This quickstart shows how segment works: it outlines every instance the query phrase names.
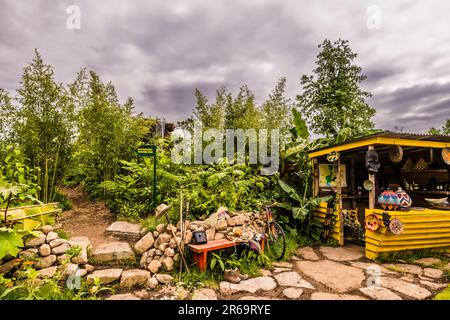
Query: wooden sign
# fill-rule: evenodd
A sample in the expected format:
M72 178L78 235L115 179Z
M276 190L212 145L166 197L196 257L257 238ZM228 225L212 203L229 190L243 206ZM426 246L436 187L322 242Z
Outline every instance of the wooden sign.
M154 145L141 145L136 151L138 156L141 157L155 157L156 155L156 146Z

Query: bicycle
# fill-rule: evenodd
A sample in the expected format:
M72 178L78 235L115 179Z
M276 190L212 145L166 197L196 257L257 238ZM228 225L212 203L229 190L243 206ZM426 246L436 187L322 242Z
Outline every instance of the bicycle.
M286 249L286 240L285 233L283 229L275 220L272 212L270 208L274 207L277 204L275 203L271 205L263 205L263 211L266 224L265 235L266 246L270 255L276 260L279 261L284 257Z

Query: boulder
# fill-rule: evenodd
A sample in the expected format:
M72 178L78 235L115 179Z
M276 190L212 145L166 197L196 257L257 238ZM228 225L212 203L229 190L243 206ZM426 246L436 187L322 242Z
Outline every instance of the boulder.
M59 239L52 240L49 244L51 248L53 248L59 246L64 243L68 243L68 241L67 240L58 238Z
M125 293L123 294L116 294L109 297L104 300L141 300L133 294L131 293Z
M222 233L216 233L214 237L214 240L219 240L225 238L225 235Z
M148 251L146 252L144 252L140 259L140 260L139 264L141 268L145 268L147 264Z
M134 246L134 248L137 254L141 255L142 254L146 251L150 249L153 245L155 241L154 240L153 234L150 232L148 232L145 236L140 239Z
M292 288L287 288L283 290L283 296L289 299L298 299L303 294L303 290L302 289Z
M13 270L18 263L15 258L0 265L0 274L4 275L4 274L8 273Z
M160 224L156 227L156 231L160 234L165 232L165 226L164 224Z
M113 268L111 269L97 270L95 271L91 274L87 276L87 279L88 283L94 283L94 279L97 278L99 279L101 284L108 284L115 281L119 279L123 271L122 269L117 268Z
M35 266L36 269L44 269L49 267L53 265L56 261L56 255L52 255L54 254L48 256L39 258L36 263Z
M150 277L147 282L147 287L151 289L155 289L159 283L157 279L155 278L157 277Z
M150 272L154 274L158 273L159 269L161 268L162 264L159 260L153 259L150 263L147 267L147 268Z
M163 259L162 264L162 265L165 269L165 270L169 271L173 270L174 266L174 262L172 258L171 257L167 257Z
M141 237L141 228L139 224L133 224L128 222L122 221L116 221L107 228L105 232L107 235L124 240L131 241L138 241Z
M113 242L101 244L95 248L92 254L92 258L96 261L101 262L126 262L135 261L135 255L128 243L124 242Z
M74 237L69 240L69 244L72 246L73 246L77 245L87 249L88 250L92 250L92 246L90 240L89 241L88 237L82 236L77 236L79 237Z
M170 248L167 248L166 250L165 248L164 255L168 257L172 257L176 254L175 253L174 249Z
M80 253L76 256L72 258L72 262L80 265L88 263L88 258L87 249L86 247L82 247Z
M216 231L226 230L226 229L228 226L227 221L225 219L222 219L218 220L216 225L215 227Z
M215 236L215 230L213 229L208 229L206 232L207 240L210 241L214 240Z
M87 264L79 266L87 271L87 273L93 272L95 269L95 267L94 266L89 264Z
M131 270L127 270L122 272L120 283L121 286L124 287L130 288L136 286L144 285L146 283L150 276L150 272L145 270L137 269L133 269Z
M158 243L162 244L163 243L169 243L169 242L172 237L170 234L166 233L161 233L158 238Z
M155 276L159 283L164 284L169 284L173 282L174 281L173 277L167 274L156 274L156 276Z
M56 264L59 265L60 265L70 262L70 256L66 254L62 254L62 255L57 256L57 259Z
M192 231L187 231L185 234L184 242L186 245L191 243L193 234Z
M40 229L43 233L47 235L49 232L53 231L53 227L50 225L45 225L40 228Z
M39 255L43 257L50 255L52 251L50 245L48 244L42 244L39 248Z
M38 278L50 278L54 276L57 271L57 266L53 266L51 267L45 268L37 271L38 275Z
M159 232L155 230L154 232L153 230L153 237L156 238L158 237L160 233Z
M64 243L56 247L52 248L52 254L59 255L61 255L65 253L69 250L70 246L68 243Z
M46 235L46 242L49 243L54 240L57 239L58 239L58 234L55 232L52 231L50 232Z
M45 243L46 237L46 236L43 232L39 231L36 231L37 236L29 237L25 240L24 246L25 244L25 248L30 248L39 246L44 243Z
M36 258L38 255L38 249L34 248L29 248L31 249L28 249L20 251L18 255L20 259L24 260L28 260Z

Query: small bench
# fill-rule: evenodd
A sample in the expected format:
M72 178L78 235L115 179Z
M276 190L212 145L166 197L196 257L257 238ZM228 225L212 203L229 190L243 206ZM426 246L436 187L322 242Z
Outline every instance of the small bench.
M219 240L213 240L209 241L205 244L192 244L188 246L193 253L196 264L200 271L206 271L207 267L207 256L208 252L219 250L232 247L243 244L245 242L234 242L224 238ZM264 250L264 242L265 241L261 240L260 244L262 253Z

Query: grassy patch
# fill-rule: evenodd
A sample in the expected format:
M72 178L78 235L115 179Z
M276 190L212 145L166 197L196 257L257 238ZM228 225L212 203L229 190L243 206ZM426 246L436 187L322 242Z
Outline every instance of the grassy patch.
M56 232L59 238L67 240L69 239L69 235L64 230L60 229L57 229L53 231Z
M145 219L141 221L141 225L149 231L155 231L157 226L163 222L159 219L156 219L155 216L150 216Z
M408 263L418 264L414 262L419 259L424 258L431 257L440 259L442 262L436 265L439 269L442 263L442 267L448 262L448 258L440 252L433 251L429 250L410 250L412 251L407 251L395 252L387 254L380 255L375 261L382 263L391 262L399 262L400 260L404 261Z
M437 294L434 298L434 300L450 300L450 284L448 287L441 292Z

